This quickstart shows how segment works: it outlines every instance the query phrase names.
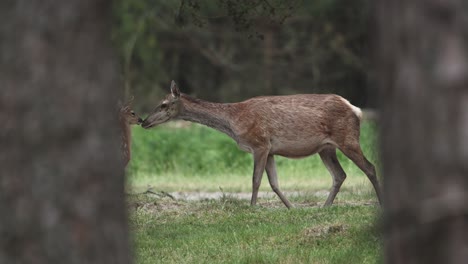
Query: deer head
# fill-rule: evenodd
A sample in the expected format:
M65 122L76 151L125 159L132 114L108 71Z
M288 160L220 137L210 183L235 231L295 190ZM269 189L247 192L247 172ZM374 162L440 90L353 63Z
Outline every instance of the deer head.
M132 109L131 104L133 100L133 96L130 100L130 101L123 105L120 105L120 118L130 125L139 124L141 124L143 121L139 116L135 114L135 113Z
M143 121L142 126L143 128L147 129L166 122L171 120L175 118L179 115L182 108L182 104L180 98L180 92L175 81L171 81L171 93L166 96L156 107L152 113Z

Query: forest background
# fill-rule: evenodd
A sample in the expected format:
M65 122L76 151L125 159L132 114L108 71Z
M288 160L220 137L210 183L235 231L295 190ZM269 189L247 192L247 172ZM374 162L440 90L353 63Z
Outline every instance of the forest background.
M359 107L376 107L374 72L370 66L370 48L372 30L370 24L371 6L368 0L345 1L329 0L305 1L232 1L228 0L210 1L116 0L113 6L113 25L112 38L120 58L122 87L127 98L134 95L137 111L148 112L161 97L168 92L170 80L175 79L183 92L208 100L222 102L234 102L261 95L308 93L335 93L343 96Z

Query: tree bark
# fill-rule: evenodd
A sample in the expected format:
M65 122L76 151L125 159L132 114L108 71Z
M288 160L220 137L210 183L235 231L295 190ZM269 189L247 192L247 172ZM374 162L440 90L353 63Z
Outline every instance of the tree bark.
M378 60L380 72L382 119L381 135L384 182L385 188L385 256L387 263L466 263L468 255L468 135L468 6L465 0L435 1L381 0L378 5L377 13L379 18Z
M124 173L119 150L119 140L116 104L119 91L114 56L110 49L110 28L109 21L110 1L104 0L31 0L2 0L0 4L0 110L0 199L0 263L130 263L130 258L126 214L123 195Z

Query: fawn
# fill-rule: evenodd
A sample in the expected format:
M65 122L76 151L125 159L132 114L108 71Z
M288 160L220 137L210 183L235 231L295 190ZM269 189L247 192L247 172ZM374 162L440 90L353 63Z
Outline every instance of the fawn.
M131 157L131 125L137 124L141 124L143 121L139 116L135 114L131 107L131 101L122 106L121 104L119 111L119 121L121 129L121 149L123 156L123 161L126 168Z
M374 187L378 199L381 204L381 193L374 166L364 157L359 143L360 125L362 114L360 109L350 104L346 99L334 94L304 94L284 96L269 96L255 97L242 102L234 103L213 103L194 98L180 92L175 82L171 82L171 92L158 104L153 112L143 121L142 126L147 129L170 120L179 119L195 122L214 128L228 135L236 141L240 149L252 153L254 161L253 182L251 205L256 205L258 191L264 170L266 172L272 189L289 209L292 205L279 189L274 156L278 155L290 158L302 158L318 153L333 179L333 185L324 206L331 206L346 176L336 156L337 147L364 172Z

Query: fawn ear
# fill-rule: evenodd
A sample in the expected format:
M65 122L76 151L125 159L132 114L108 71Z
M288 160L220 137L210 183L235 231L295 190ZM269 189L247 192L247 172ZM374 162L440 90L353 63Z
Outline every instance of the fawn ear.
M124 108L129 109L131 106L133 102L134 97L135 98L133 95L131 96L124 101L126 102L122 103L122 108Z
M117 105L118 109L122 109L124 106L124 104L120 98L117 102Z
M171 93L174 98L176 98L180 97L180 92L178 87L174 80L172 80L171 85Z
M125 106L131 106L134 100L134 96L132 95L129 99L128 97L126 104L125 102Z

